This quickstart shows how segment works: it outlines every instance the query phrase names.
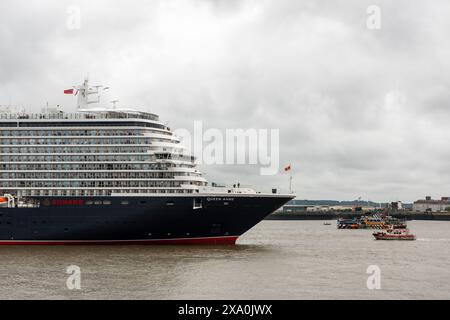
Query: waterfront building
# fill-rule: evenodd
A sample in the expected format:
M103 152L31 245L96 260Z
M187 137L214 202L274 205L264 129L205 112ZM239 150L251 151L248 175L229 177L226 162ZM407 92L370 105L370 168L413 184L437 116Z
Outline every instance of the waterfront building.
M429 196L428 196L424 199L418 200L414 202L413 207L413 211L420 212L437 212L450 211L450 198L448 197L443 197L439 200L435 200L433 199Z

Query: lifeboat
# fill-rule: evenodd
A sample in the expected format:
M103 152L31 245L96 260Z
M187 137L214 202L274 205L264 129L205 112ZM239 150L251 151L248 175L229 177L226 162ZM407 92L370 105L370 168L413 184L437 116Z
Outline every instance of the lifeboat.
M0 197L0 207L7 207L8 205L8 198L2 197Z
M408 229L389 229L379 232L373 233L373 237L374 236L376 240L404 240L408 241L416 240L416 239L415 235L411 234L410 233Z

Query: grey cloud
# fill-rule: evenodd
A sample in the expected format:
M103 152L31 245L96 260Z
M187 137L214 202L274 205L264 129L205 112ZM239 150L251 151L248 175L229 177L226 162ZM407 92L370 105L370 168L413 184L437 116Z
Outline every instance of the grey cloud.
M450 184L448 155L449 119L449 49L448 38L450 5L446 2L377 1L382 10L382 29L374 32L366 28L366 9L373 1L203 1L199 0L171 1L39 1L5 0L0 2L0 104L8 103L9 99L32 110L39 110L47 101L73 109L73 100L60 94L62 90L78 82L89 72L93 81L105 83L113 88L111 98L119 98L122 104L141 107L158 114L173 127L192 128L194 120L204 120L206 127L229 128L279 128L281 136L281 164L293 163L296 188L300 198L330 198L347 199L361 196L375 200L413 200L426 194L445 195ZM260 177L256 167L202 167L210 181L242 182L268 188L272 186L288 188L288 176ZM71 32L65 28L68 5L79 5L82 12L82 28Z

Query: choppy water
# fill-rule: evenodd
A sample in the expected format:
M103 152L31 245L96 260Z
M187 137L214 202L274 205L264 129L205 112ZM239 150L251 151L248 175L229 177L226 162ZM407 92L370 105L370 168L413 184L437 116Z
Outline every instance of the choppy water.
M410 228L418 237L417 241L407 242L374 241L369 230L337 230L334 222L332 226L325 226L322 221L265 221L246 234L235 247L168 247L136 246L104 247L0 247L0 299L347 299L450 299L450 222L413 221L409 223ZM81 269L81 290L69 291L66 286L66 268L70 265L78 265ZM381 290L369 290L366 285L367 277L366 270L369 265L378 265L381 270Z

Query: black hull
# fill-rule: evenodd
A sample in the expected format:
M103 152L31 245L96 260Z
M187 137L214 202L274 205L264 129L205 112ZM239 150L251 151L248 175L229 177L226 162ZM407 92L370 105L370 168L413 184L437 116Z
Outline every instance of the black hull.
M195 244L232 244L239 237L287 202L291 200L291 196L233 195L213 195L215 196L179 197L170 196L140 197L53 198L40 198L40 208L0 208L0 244L158 244L176 244L180 243Z

